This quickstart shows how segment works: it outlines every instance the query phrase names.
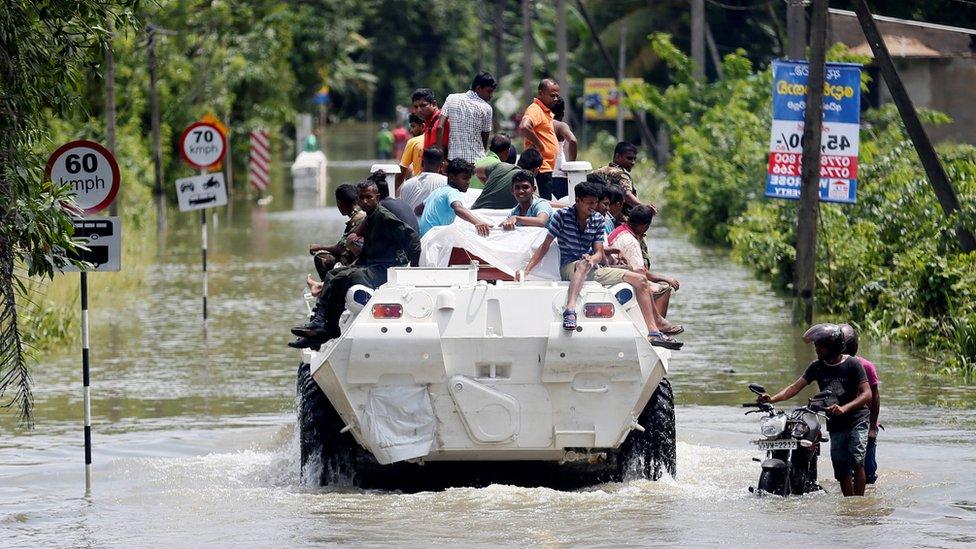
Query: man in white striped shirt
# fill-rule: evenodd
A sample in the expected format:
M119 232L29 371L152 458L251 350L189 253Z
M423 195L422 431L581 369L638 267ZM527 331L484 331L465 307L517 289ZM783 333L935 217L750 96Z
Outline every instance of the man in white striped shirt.
M496 81L490 73L485 72L475 75L471 89L465 92L448 95L443 104L440 115L441 121L440 127L437 131L437 143L441 145L446 152L448 160L459 158L473 162L485 156L490 132L492 128L493 112L489 102L496 86ZM450 129L446 140L443 129L448 121Z

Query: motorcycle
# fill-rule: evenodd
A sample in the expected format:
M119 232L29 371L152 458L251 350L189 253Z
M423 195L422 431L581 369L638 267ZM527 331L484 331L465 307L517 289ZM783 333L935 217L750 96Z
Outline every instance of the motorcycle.
M750 402L741 406L758 408L744 414L765 413L759 424L763 439L752 441L761 450L766 451L766 459L752 458L761 463L762 469L757 486L748 488L751 493L765 493L783 496L796 495L822 490L817 480L817 461L820 454L821 442L827 442L824 427L827 418L825 414L832 392L828 390L816 394L808 400L808 405L796 408L790 414L777 409L768 403ZM749 389L758 396L766 392L763 386L749 383Z

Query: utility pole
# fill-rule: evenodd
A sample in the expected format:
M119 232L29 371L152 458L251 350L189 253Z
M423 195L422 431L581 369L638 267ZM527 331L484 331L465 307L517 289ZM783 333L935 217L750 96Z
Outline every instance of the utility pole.
M693 71L694 78L698 80L703 80L705 76L705 11L704 0L691 0L691 47L692 59L694 64Z
M710 25L706 20L705 27L707 44L717 76L720 79L724 78L720 53L719 52L710 27Z
M157 90L157 79L155 49L157 33L157 27L150 23L147 27L148 38L147 43L147 56L150 81L150 92L149 96L151 115L150 121L151 127L152 154L154 167L154 193L156 205L157 221L157 232L159 236L164 232L166 225L164 199L162 183L163 176L162 171L162 157L160 143L160 117Z
M787 54L790 59L800 60L806 58L806 17L804 5L810 0L787 0L787 33L788 47Z
M571 88L568 76L568 66L566 14L566 0L557 0L557 16L556 39L558 55L557 66L557 75L561 88L561 94L565 103L565 121L570 124L574 119L573 114Z
M495 56L495 70L494 75L496 80L500 80L507 72L505 56L505 50L503 46L504 39L505 25L504 19L505 13L506 0L495 0L494 28L494 36L493 36Z
M623 81L626 64L626 23L621 23L619 31L618 62L618 68L616 76L616 84L618 96L618 103L616 111L616 137L618 142L624 141L624 124L623 89Z
M928 178L944 212L948 216L960 210L960 203L928 136L918 117L917 112L900 79L882 37L864 0L855 0L854 9L866 38L874 54L875 60L882 74L893 100L896 105ZM955 229L961 250L968 252L976 250L976 239L970 231L960 226Z
M106 120L106 144L108 149L115 155L116 149L116 110L115 87L115 71L113 46L114 38L114 19L110 18L108 24L109 36L107 45L105 51L105 68L104 73L106 97L106 104L105 108ZM118 214L117 199L112 202L109 208L109 216L115 216Z
M825 77L825 49L828 0L814 0L811 22L811 46L804 126L802 141L801 185L798 216L794 287L793 323L797 324L802 321L809 325L813 320L815 281L816 233L819 210L821 139L823 116L823 92Z
M522 0L521 6L522 10L523 60L523 104L527 104L532 101L534 94L532 90L533 68L532 69L533 46L531 18L531 0Z

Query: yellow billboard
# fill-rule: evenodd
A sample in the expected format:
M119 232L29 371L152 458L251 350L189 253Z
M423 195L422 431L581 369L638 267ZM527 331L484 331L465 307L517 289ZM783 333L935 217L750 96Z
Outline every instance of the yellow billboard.
M616 120L620 96L615 79L611 78L586 78L584 82L584 119L595 121L609 121ZM643 78L624 78L623 85L643 84ZM628 110L625 114L625 119L632 119L631 114Z

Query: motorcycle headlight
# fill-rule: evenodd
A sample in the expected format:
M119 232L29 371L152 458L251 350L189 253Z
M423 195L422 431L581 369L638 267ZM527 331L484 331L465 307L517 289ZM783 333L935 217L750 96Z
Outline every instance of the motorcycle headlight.
M795 438L802 438L806 436L809 431L809 427L802 421L798 421L793 425L792 432L792 436Z
M763 417L760 421L761 434L768 438L774 438L780 435L786 427L786 419L785 415L780 414L772 417Z

